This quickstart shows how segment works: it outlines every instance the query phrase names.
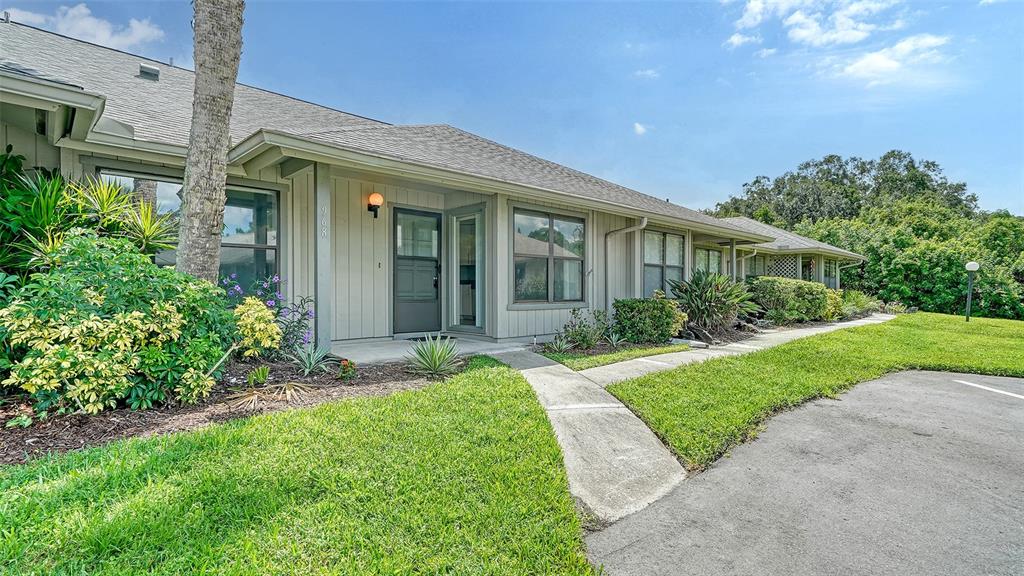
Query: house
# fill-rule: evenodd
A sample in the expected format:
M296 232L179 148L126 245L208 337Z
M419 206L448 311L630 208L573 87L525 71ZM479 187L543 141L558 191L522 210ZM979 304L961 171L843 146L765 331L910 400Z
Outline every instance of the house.
M740 278L749 278L766 275L788 277L823 283L829 288L840 289L840 269L861 263L867 259L861 255L745 217L730 217L721 219L748 232L771 235L774 239L768 242L744 246L738 249L737 273Z
M646 296L701 267L739 276L739 255L790 255L784 248L768 248L777 236L741 222L718 219L531 155L447 125L393 125L239 83L232 114L221 271L245 282L279 272L285 281L287 297L309 296L315 298L317 340L322 344L401 338L437 331L490 340L548 337L564 325L572 308L608 309L614 298ZM56 169L76 179L88 176L113 179L156 199L159 211L177 210L190 127L193 75L189 70L11 22L0 22L0 145L12 144L30 165ZM161 263L174 263L174 251L158 255Z

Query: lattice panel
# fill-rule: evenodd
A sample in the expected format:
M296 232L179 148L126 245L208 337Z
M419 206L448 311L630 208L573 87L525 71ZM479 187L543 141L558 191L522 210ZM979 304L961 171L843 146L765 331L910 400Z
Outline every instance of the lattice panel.
M797 276L797 259L795 255L774 256L769 266L769 275L774 276L787 277L792 278Z

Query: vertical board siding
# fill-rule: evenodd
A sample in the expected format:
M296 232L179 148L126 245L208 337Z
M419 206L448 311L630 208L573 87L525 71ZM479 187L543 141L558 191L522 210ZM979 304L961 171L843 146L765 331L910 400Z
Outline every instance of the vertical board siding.
M391 266L391 231L392 213L395 206L416 208L441 212L445 206L445 194L362 180L337 175L332 177L333 193L332 225L334 230L333 255L335 282L332 327L334 340L380 338L392 335ZM375 192L382 194L386 200L375 219L367 209L369 195Z
M35 109L5 103L0 105L0 150L4 150L8 144L12 145L14 154L25 156L25 168L41 167L49 169L54 169L60 167L60 150L49 142L46 136L35 132L36 113Z

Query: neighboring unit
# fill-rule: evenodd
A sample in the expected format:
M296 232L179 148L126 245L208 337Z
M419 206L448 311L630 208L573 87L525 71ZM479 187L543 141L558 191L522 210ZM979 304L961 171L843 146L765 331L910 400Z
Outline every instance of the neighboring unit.
M415 336L435 330L488 339L521 339L549 336L564 325L572 308L607 309L614 298L646 296L701 267L741 276L734 263L738 254L790 255L786 248L771 248L779 230L765 231L738 221L720 220L522 152L446 125L396 126L240 84L233 107L221 272L236 275L242 283L280 272L289 297L312 296L316 302L316 337L320 343ZM0 145L12 144L30 166L57 169L75 179L89 176L114 179L156 200L160 211L178 210L192 105L194 72L11 22L0 24ZM158 255L161 263L174 263L174 250ZM824 256L821 249L800 252Z
M773 241L742 247L739 251L738 276L748 278L762 276L782 276L823 283L829 288L840 289L839 269L859 263L867 260L861 255L745 217L728 217L723 220L745 230L774 237Z

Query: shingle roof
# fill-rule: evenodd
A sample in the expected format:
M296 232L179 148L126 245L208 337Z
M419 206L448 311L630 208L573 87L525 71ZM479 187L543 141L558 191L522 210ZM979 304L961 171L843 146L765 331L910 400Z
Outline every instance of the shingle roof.
M634 208L648 212L722 228L733 228L722 220L698 212L500 144L448 125L428 125L424 126L389 126L333 131L322 131L295 135L341 147L430 166L474 174L506 182L552 190Z
M765 223L745 217L729 217L721 219L737 227L747 231L773 237L774 241L757 244L753 246L771 250L786 251L795 251L824 252L834 255L863 260L864 256L809 238L805 237Z
M725 230L743 231L721 220L499 144L448 125L396 126L354 115L238 83L229 131L234 144L264 128L343 148L502 181L600 201ZM44 77L58 78L107 97L103 116L133 127L135 140L185 146L189 139L194 72L16 23L0 24L0 64L33 71ZM139 64L144 62L160 69L159 81L139 76Z
M135 139L184 146L188 143L192 108L194 72L139 56L92 44L13 22L0 24L0 62L9 69L31 70L34 76L61 81L106 96L103 116L133 126ZM239 141L261 128L310 131L333 127L386 125L381 122L361 117L242 84L237 84L230 131L233 143ZM160 80L143 79L139 74L140 62L160 68Z

